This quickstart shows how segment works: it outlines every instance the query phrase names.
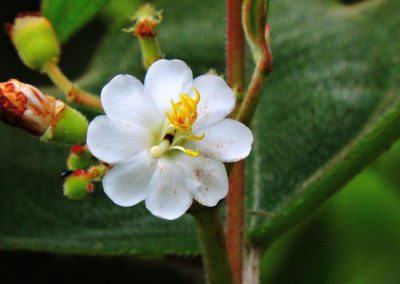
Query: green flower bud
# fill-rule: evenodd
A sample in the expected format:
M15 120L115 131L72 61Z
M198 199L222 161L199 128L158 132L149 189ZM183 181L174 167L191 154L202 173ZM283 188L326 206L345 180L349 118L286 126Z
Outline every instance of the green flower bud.
M8 27L9 34L16 49L22 61L29 67L38 71L42 71L49 62L58 62L60 53L60 45L55 32L50 22L46 18L34 13L29 14L21 14L17 16L13 24Z
M67 166L69 170L87 169L88 168L96 164L96 160L90 152L86 146L83 146L79 144L78 144L71 147L71 151L68 157L67 162Z
M89 176L85 171L81 170L78 170L73 173L67 177L66 177L63 188L64 195L70 199L75 200L83 199L83 198L87 196L87 194L93 192L93 185Z
M43 142L54 142L66 144L75 144L84 142L86 139L86 135L88 126L88 122L83 114L60 101L56 101L55 115L49 127L40 139Z

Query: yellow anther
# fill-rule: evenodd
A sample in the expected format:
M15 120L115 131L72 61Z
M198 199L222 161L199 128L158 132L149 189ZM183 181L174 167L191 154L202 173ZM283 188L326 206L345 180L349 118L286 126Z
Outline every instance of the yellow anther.
M195 157L199 156L200 155L200 151L198 149L195 151L179 146L174 146L169 149L174 149L179 150L190 156Z
M171 102L171 106L172 108L170 112L166 113L168 119L175 128L183 132L192 132L192 127L197 118L197 106L200 100L200 94L196 88L193 89L196 95L194 99L187 94L181 94L180 101L175 103L172 99Z
M200 141L198 140L202 140L205 136L205 135L203 132L202 134L198 136L194 135L190 135L186 136L186 139Z

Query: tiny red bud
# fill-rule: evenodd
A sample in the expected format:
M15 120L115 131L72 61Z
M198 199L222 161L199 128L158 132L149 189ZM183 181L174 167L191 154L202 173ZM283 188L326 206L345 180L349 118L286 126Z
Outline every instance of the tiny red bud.
M92 193L94 191L94 187L93 183L89 183L87 186L87 189L88 193Z
M156 36L156 32L155 30L158 24L158 22L156 22L153 20L144 19L143 21L137 23L134 30L135 35L139 37L154 37Z
M76 170L72 175L75 176L81 176L86 175L86 174L85 170L81 169Z
M85 152L86 150L84 146L79 144L75 144L77 145L74 145L70 148L71 152L77 155L79 155Z
M134 25L130 28L124 30L128 32L132 32L139 38L151 38L156 36L156 28L160 23L162 19L162 12L155 10L154 6L150 5L151 4L146 4L138 9L133 17L131 17Z

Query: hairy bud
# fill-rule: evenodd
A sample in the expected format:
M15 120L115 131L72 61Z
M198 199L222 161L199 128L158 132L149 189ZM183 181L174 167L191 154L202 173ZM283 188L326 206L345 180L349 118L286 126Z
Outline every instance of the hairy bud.
M34 86L20 82L14 79L8 81L0 84L0 120L10 125L19 127L29 132L34 135L39 136L42 142L55 142L69 144L81 143L85 141L88 123L85 117L79 112L53 97L44 94Z
M51 62L58 62L60 53L60 45L55 32L50 22L44 17L37 13L24 13L18 15L15 20L14 23L7 26L8 32L17 51L22 61L29 67L39 71L43 71L47 64Z

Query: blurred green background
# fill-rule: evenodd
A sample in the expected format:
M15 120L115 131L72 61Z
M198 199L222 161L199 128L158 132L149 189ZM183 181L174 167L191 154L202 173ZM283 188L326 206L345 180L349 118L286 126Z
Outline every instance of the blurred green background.
M400 167L400 143L397 143L392 149L350 183L317 211L301 224L292 229L273 245L263 261L262 283L400 283L400 176L398 172ZM0 253L0 283L14 283L22 281L39 281L43 283L69 283L77 281L115 282L130 281L134 283L159 283L163 281L174 283L203 283L200 257L185 257L171 256L158 259L149 259L125 257L101 257L67 256L19 251L17 252L8 251ZM100 21L95 20L70 39L63 49L62 69L73 79L78 77L89 62L81 59L88 57L94 51L102 33L105 29ZM41 85L50 84L47 78L23 66L6 35L3 31L0 35L0 81L12 78ZM11 21L18 12L29 10L38 10L39 5L38 1L21 1L5 1L0 14L0 24ZM7 165L1 164L0 175L2 171Z

